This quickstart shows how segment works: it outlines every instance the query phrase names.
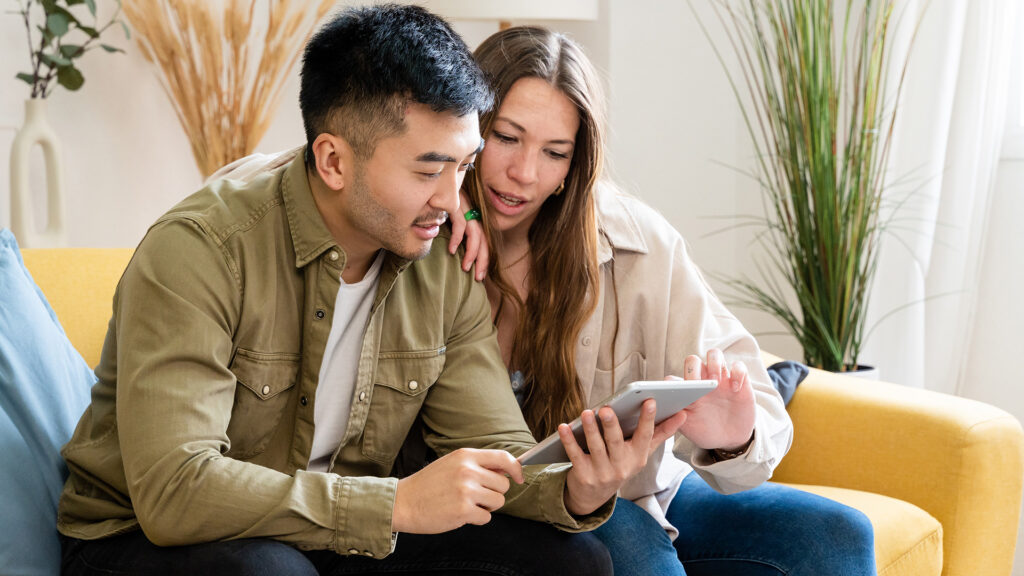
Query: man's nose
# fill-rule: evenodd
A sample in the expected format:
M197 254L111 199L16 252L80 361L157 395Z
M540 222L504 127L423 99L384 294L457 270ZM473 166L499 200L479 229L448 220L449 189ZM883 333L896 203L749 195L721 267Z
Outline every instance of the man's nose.
M432 198L431 197L430 207L452 214L458 212L460 203L459 195L459 191L462 181L459 170L446 170L438 180L438 185Z

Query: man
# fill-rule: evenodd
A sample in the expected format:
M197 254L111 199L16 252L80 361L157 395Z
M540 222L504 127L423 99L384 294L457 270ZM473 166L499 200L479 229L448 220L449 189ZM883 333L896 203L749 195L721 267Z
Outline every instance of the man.
M514 457L534 444L511 393L497 347L485 293L446 251L441 226L458 205L457 190L481 145L477 113L490 105L491 93L462 41L447 24L417 7L389 5L344 12L319 30L304 51L300 100L308 144L294 161L246 180L222 178L186 199L152 225L120 281L92 402L63 453L71 472L58 508L66 574L131 573L301 574L366 573L384 570L524 573L609 571L607 552L585 532L609 517L624 461L634 465L675 429L654 429L651 415L633 441L624 442L613 421L611 440L592 465L523 470ZM411 428L418 421L427 444L443 456L410 477L388 477ZM545 522L556 527L491 513L500 508L509 515Z

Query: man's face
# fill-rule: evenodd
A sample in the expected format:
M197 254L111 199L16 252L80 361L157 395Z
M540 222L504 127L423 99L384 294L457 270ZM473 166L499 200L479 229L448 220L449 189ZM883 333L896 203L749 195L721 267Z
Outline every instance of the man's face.
M460 117L448 112L435 112L425 105L414 103L407 106L405 117L406 131L399 135L380 139L370 160L358 161L351 179L346 178L346 191L342 194L341 216L351 233L346 249L373 250L384 248L406 259L419 259L427 254L448 214L459 210L458 190L481 145L477 114L473 113Z

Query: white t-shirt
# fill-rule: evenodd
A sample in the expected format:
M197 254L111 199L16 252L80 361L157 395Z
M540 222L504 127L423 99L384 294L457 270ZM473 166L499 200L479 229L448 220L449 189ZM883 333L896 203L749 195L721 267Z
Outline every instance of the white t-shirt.
M327 472L331 458L341 442L348 423L362 345L384 258L384 252L380 251L377 257L363 278L354 284L347 284L342 278L335 304L331 330L327 340L317 386L314 414L314 438L308 466L308 471Z

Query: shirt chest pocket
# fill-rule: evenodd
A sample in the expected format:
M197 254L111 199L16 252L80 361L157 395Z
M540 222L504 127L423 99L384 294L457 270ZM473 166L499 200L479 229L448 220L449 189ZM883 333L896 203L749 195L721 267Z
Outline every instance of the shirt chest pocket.
M393 462L433 385L439 378L445 363L444 348L418 352L388 352L380 354L375 377L371 401L363 436L362 451L364 456L390 467Z
M265 450L279 424L293 395L287 392L293 389L297 381L300 365L300 356L296 354L254 352L239 348L229 367L237 379L232 413L227 432L230 442L229 456L240 459L252 458Z

